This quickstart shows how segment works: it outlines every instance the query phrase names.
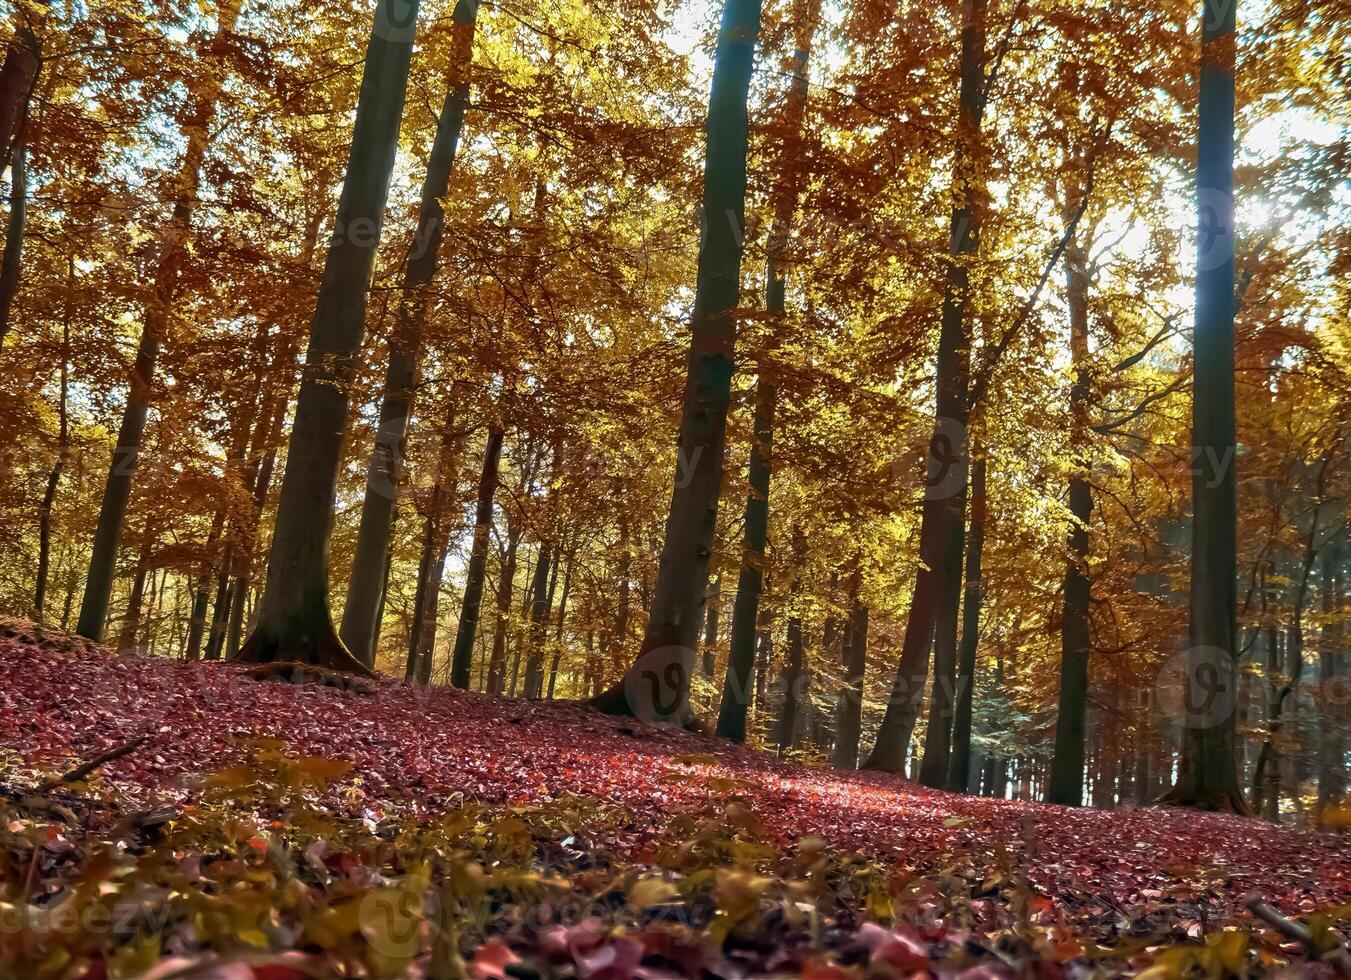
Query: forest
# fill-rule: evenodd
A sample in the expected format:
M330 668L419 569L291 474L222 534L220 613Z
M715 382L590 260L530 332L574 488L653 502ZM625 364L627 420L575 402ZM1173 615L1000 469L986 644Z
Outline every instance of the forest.
M1036 0L551 0L8 0L0 77L0 816L0 977L744 977L1350 976L1351 540L1351 17L1348 0L1136 0L1115 4Z

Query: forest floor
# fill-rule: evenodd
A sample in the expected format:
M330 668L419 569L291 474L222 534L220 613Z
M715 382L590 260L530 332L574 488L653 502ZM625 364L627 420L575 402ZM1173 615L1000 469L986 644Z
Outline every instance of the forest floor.
M899 778L803 766L707 736L606 716L566 702L530 702L379 679L362 690L249 679L237 665L126 656L29 624L0 625L0 976L201 976L284 978L327 975L568 976L604 978L768 974L817 976L1110 976L1151 968L1162 977L1256 975L1294 961L1331 977L1333 964L1308 962L1340 948L1337 930L1351 920L1351 845L1346 836L1276 827L1250 819L1149 807L1104 812L970 797L919 788ZM1308 941L1255 921L1244 901L1256 897L1313 931ZM42 782L144 736L132 750L81 779L42 788Z

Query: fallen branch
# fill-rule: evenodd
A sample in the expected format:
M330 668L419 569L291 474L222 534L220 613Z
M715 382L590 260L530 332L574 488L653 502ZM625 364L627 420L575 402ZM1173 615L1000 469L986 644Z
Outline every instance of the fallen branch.
M1245 906L1259 919L1274 929L1283 936L1304 946L1316 960L1331 965L1341 976L1351 978L1351 954L1344 945L1339 942L1332 949L1323 949L1306 925L1287 918L1256 895L1249 895L1244 902Z
M143 734L108 751L70 770L62 775L43 782L34 789L34 793L46 793L61 786L82 780L104 765L129 754L137 749L149 738L149 734Z

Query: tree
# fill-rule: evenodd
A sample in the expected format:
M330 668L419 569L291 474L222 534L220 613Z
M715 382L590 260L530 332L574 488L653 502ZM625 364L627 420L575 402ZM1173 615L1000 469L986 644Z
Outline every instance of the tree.
M452 62L421 194L419 219L408 250L396 323L391 341L378 429L370 459L357 543L342 620L341 638L350 651L368 666L374 665L374 642L388 561L393 512L401 478L400 465L416 387L429 299L427 292L435 274L444 228L442 200L447 193L469 96L469 70L478 0L458 0L453 13Z
M153 395L157 360L170 325L178 293L211 127L224 81L224 62L243 0L222 0L216 9L217 25L210 52L213 69L208 71L199 91L193 93L191 114L182 127L186 145L178 177L171 216L162 230L160 252L152 281L145 297L141 335L132 370L126 403L106 481L76 632L96 641L102 638L110 600L119 547L132 487L132 483Z
M963 7L955 160L953 167L950 254L944 291L937 358L934 427L930 443L920 533L921 568L916 577L895 681L875 745L863 768L901 773L929 670L930 649L935 652L929 723L921 781L940 788L946 782L952 718L952 693L956 671L957 615L961 592L961 573L967 474L966 426L969 415L970 341L968 319L971 286L970 261L978 250L983 213L980 136L985 80L985 1L974 0Z
M657 579L647 629L638 656L629 673L649 684L641 705L634 704L622 682L592 699L592 705L605 713L649 715L667 720L682 720L687 716L690 674L715 538L717 511L723 473L726 420L730 396L736 330L733 312L738 302L744 229L747 138L747 99L760 23L760 0L725 0L715 59L707 116L701 242L681 422L677 444L677 465Z
M347 425L348 393L364 331L367 296L398 139L417 12L417 0L379 0L367 51L344 184L310 331L310 340L287 453L265 587L254 632L238 653L238 659L256 663L289 660L363 673L370 670L342 644L333 626L328 605L328 556L337 472Z
M1177 780L1161 802L1201 809L1248 813L1235 765L1237 620L1236 433L1234 387L1234 254L1236 233L1233 191L1236 0L1219 3L1204 0L1202 16L1197 177L1198 236L1193 351L1194 378L1192 414L1192 522L1189 645L1185 674L1186 714Z

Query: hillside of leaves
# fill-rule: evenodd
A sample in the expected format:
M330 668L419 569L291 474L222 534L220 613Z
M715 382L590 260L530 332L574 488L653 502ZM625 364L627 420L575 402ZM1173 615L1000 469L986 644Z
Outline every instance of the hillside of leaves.
M1308 920L1320 949L1337 950L1336 924L1351 916L1351 851L1344 836L1279 828L1241 818L1150 808L1103 812L944 794L889 776L833 772L789 762L712 737L602 716L587 708L376 680L348 688L253 679L244 666L121 655L77 638L21 622L6 624L0 646L0 785L6 817L0 832L0 974L31 977L194 976L281 978L346 975L657 977L802 973L807 976L1059 976L1110 976L1151 967L1161 976L1246 976L1295 961L1332 976L1332 965L1310 966L1311 948L1254 921L1243 902L1257 895L1288 917ZM129 747L82 779L60 781L74 765Z

